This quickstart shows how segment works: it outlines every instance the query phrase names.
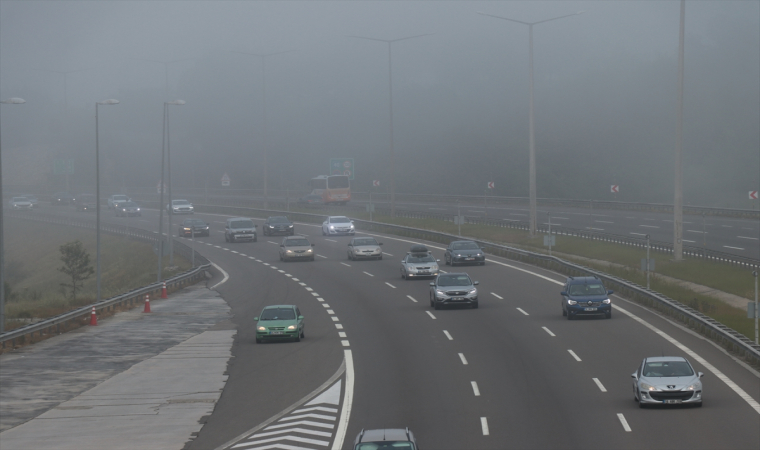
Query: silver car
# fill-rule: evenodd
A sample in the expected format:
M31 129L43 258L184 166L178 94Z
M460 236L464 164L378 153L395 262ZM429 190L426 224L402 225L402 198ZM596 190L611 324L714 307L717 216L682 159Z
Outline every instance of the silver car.
M407 280L411 278L428 277L436 277L439 273L438 260L433 257L432 253L428 251L426 247L420 246L414 246L401 261L401 266L400 270L402 278Z
M322 235L336 235L340 234L353 235L355 232L355 226L351 220L344 216L330 216L322 223Z
M355 260L363 258L382 260L382 252L381 247L383 244L377 242L373 237L358 237L351 240L348 245L347 255L349 260Z
M32 202L25 197L13 197L10 202L11 208L15 210L32 210L33 206Z
M302 260L314 261L315 257L314 256L315 253L313 249L314 245L304 236L290 236L284 238L280 244L279 255L281 261Z
M702 387L701 378L705 375L701 372L695 372L689 361L681 357L650 357L643 360L636 372L632 373L634 399L638 402L640 408L644 408L648 405L693 404L698 407L702 407Z
M192 204L188 201L183 199L175 199L177 200L172 200L170 204L167 204L166 209L174 214L194 214L194 208Z
M469 305L474 309L478 308L478 290L476 287L479 283L473 280L465 273L445 273L438 276L435 281L430 283L430 306L437 310L444 305Z

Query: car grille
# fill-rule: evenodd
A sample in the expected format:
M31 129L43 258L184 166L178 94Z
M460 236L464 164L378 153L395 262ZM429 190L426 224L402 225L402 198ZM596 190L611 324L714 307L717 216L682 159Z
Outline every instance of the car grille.
M598 307L602 305L603 304L599 301L578 301L578 306L587 307Z
M285 327L269 327L268 329L271 331L281 331L285 330Z
M467 294L469 292L465 291L446 291L446 294L449 296L463 296Z
M652 398L652 399L660 401L665 400L687 400L691 399L693 395L693 391L653 391L648 393Z

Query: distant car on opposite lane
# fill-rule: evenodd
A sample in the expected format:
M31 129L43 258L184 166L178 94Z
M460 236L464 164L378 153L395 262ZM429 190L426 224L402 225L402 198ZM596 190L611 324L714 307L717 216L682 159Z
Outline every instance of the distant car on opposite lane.
M446 249L444 255L444 264L453 266L457 264L474 264L485 265L485 255L482 248L475 241L465 240L459 240L457 241L452 241Z
M365 258L382 260L382 251L381 247L383 244L378 242L372 237L354 237L348 244L347 256L349 260L355 260Z
M265 221L262 227L263 233L265 235L275 235L277 234L294 235L294 225L286 216L270 216Z
M644 408L649 405L663 405L692 404L700 408L703 403L703 390L701 378L705 375L701 372L695 372L689 361L682 357L669 357L664 356L645 358L636 371L632 374L634 399L638 402L640 408Z
M21 194L21 196L26 198L32 203L32 207L34 208L38 208L39 207L38 200L37 196L36 196L32 194Z
M178 230L178 236L210 236L210 227L207 223L200 219L188 218L183 221Z
M118 205L125 202L130 202L131 200L128 196L120 194L117 194L110 196L107 201L108 209L116 209L117 205Z
M173 214L194 214L194 208L192 204L188 200L182 199L176 199L167 204L166 207L167 211Z
M57 192L51 196L50 204L54 206L59 205L68 205L72 203L74 199L72 195L66 192Z
M116 216L121 217L140 216L142 215L142 211L140 207L137 203L130 201L125 202L117 202L114 208Z
M352 221L348 218L344 216L328 216L322 225L322 235L351 235L355 234L355 227Z
M25 197L18 196L16 197L12 197L9 203L12 209L17 210L29 210L33 209L33 204Z

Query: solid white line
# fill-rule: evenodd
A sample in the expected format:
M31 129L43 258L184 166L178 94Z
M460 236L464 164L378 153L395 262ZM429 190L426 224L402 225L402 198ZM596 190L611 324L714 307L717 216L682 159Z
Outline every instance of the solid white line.
M458 353L458 354L463 365L468 365L468 363L463 353Z
M476 381L471 381L471 383L474 395L476 396L480 396L480 392Z
M626 432L630 432L632 431L625 418L623 414L622 413L618 413L617 415L623 427Z
M373 277L375 276L365 271L363 273L371 277Z
M336 432L335 440L333 442L332 450L341 450L345 437L351 412L354 386L354 368L351 350L344 350L345 366L345 388L342 409Z
M760 240L760 238L750 237L741 236L737 236L737 238L745 239L756 240Z
M556 336L553 332L551 332L548 328L544 326L545 327L542 327L549 335L553 337Z
M426 311L426 312L432 319L436 319L436 318L430 311Z
M341 262L342 265L349 267L351 267L351 265Z
M453 338L447 330L443 330L443 332L449 340L453 340Z
M746 250L743 248L741 248L729 246L724 246L722 247L727 248L739 250Z
M646 234L642 233L630 232L630 234L642 236L646 236Z
M391 256L392 258L393 255L388 253L382 252L384 255Z
M327 257L322 255L317 254L316 256L326 259L327 259Z
M332 240L332 239L325 238L325 240L333 242L337 242L336 240Z
M411 301L416 302L418 301L416 300L412 297L413 296L408 295L407 296Z
M608 221L595 220L595 222L602 223L614 224L614 222Z
M395 289L397 288L393 285L387 282L384 283L394 289Z
M490 434L489 431L489 429L486 417L482 417L480 418L481 422L482 432L484 436L486 436Z
M530 315L527 312L518 307L519 308L515 308L522 313L527 316L528 315Z
M504 298L492 292L490 293L495 297L499 299L503 299Z
M208 289L212 290L214 289L218 286L224 283L229 279L229 275L219 266L211 261L211 264L223 274L223 280Z
M688 230L688 229L685 231L691 232L703 234L707 234L707 232L706 231L692 230Z
M606 388L605 388L599 380L600 379L594 378L592 378L601 391L602 392L607 392Z
M579 362L581 362L581 360L572 350L568 349L568 352Z
M276 242L271 241L267 241L268 243L278 245Z
M659 226L642 225L639 225L640 227L653 228L659 228Z

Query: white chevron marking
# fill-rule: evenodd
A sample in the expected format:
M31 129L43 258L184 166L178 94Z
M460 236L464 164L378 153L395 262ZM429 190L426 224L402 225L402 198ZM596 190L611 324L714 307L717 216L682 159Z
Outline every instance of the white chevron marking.
M334 424L330 424L326 423L310 421L299 421L297 422L287 423L285 424L271 425L265 428L267 430L293 426L298 425L303 425L330 429L334 428Z
M337 413L339 409L335 408L331 408L327 407L318 406L316 407L307 408L294 411L292 412L295 414L299 414L317 410L326 412L331 413Z
M308 434L330 438L332 435L332 433L328 432L309 430L304 428L288 428L269 432L261 433L257 433L248 439L248 440L279 434L292 432L296 433Z
M280 422L300 419L309 418L328 420L334 421L337 418L334 416L330 416L319 414L313 414L309 413L311 414L306 414L302 415L285 417L280 420Z

